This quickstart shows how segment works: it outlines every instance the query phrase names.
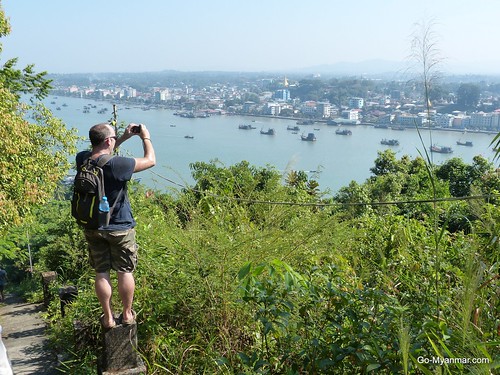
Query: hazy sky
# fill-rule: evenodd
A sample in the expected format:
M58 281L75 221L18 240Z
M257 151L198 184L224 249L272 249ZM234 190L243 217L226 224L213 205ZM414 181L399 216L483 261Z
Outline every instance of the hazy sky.
M415 24L433 20L437 46L448 68L456 70L465 66L478 72L500 72L500 0L494 0L278 0L73 0L0 0L2 6L11 23L12 31L9 36L0 40L3 46L0 62L13 57L19 57L20 67L33 62L37 71L45 70L52 73L103 72L140 72L170 69L186 71L218 70L223 71L284 71L339 62L357 62L374 59L404 61L411 52L411 35L416 31Z

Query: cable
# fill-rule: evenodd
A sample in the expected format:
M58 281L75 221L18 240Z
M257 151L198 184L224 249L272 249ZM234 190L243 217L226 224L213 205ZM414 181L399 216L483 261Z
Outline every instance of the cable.
M200 193L215 198L223 200L229 200L247 203L256 204L279 205L310 207L322 207L345 206L347 207L352 206L379 206L392 205L411 204L432 203L454 201L460 201L480 199L489 199L495 197L500 197L500 194L493 194L457 197L449 197L430 199L407 200L399 201L373 202L361 203L363 202L338 203L340 202L332 203L307 203L280 201L274 201L258 200L243 198L223 196L205 191L201 191L178 183L167 178L155 172L151 171L150 172L163 179L171 183L184 189Z

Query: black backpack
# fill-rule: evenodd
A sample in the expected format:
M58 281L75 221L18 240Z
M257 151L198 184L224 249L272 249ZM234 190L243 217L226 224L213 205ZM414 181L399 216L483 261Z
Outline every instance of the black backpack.
M108 226L111 215L116 204L121 196L123 189L121 189L113 205L107 213L99 212L99 203L105 194L104 181L103 166L114 156L110 155L102 155L97 163L89 157L83 163L78 170L74 180L72 203L72 215L76 220L79 225L87 229L96 229L100 227Z

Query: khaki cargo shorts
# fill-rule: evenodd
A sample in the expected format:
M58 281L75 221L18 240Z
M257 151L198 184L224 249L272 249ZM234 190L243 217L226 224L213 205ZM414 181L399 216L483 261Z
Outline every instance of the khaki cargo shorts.
M97 273L102 273L107 272L112 269L118 272L130 273L134 271L137 265L137 251L138 247L135 240L135 229L131 229L122 231L111 231L89 230L84 231L88 246L90 264Z

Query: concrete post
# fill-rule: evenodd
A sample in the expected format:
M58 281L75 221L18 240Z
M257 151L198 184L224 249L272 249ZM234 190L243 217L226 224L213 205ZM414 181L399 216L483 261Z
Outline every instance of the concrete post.
M41 275L42 279L43 295L43 302L45 307L49 307L48 306L52 297L50 290L50 284L56 281L57 276L56 272L52 271L48 271L46 272L42 272Z
M146 369L142 360L137 350L137 323L129 325L122 325L120 324L113 328L108 330L103 330L101 336L102 346L102 350L99 361L99 366L98 373L104 375L127 374L146 374Z
M61 313L62 317L65 317L65 306L69 304L74 301L77 297L78 293L77 287L75 286L68 286L60 288L59 287L59 292L58 290L60 301L60 305Z

